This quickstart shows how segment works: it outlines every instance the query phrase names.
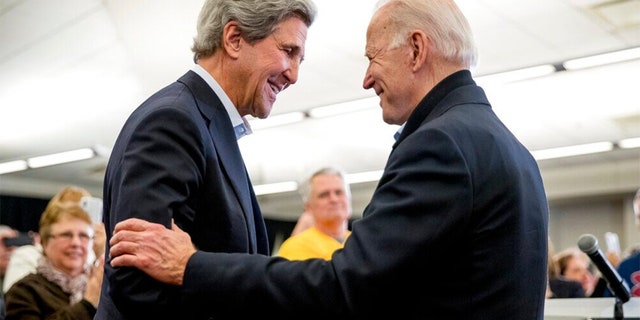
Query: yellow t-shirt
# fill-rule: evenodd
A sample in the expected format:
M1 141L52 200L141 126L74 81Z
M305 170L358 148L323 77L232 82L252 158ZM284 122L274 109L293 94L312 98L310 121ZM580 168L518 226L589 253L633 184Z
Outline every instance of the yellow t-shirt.
M278 251L278 256L286 258L290 260L303 260L311 258L321 258L325 260L330 260L332 255L335 250L343 248L344 244L344 240L342 243L320 231L316 227L311 227L306 230L285 240L281 245ZM345 239L346 240L350 234L350 230L346 232Z

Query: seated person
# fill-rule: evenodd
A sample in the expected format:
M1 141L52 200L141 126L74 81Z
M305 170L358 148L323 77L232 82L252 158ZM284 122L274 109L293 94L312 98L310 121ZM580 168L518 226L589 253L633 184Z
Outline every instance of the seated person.
M640 252L634 252L619 263L617 270L619 274L629 287L631 296L636 297L640 296ZM640 189L638 189L635 194L632 204L636 223L636 226L640 226Z
M47 208L41 217L39 227L43 254L38 261L36 273L27 275L13 284L5 295L6 311L6 320L19 319L51 319L56 318L92 320L100 297L104 258L102 257L94 263L87 263L87 257L93 246L94 229L90 216L76 203L59 203Z
M34 244L25 245L15 248L6 268L6 273L2 283L3 292L7 292L13 283L27 275L36 272L38 260L42 254L42 249L39 236L37 232L31 232L34 239ZM87 190L83 188L75 186L67 186L54 195L49 201L45 210L46 211L54 205L67 202L78 203L85 197L91 197L91 193ZM96 256L101 256L103 253L106 236L103 223L100 221L94 221L94 247L88 256L88 260L91 264L95 260ZM99 198L93 198L95 199L101 202Z
M554 254L553 243L549 238L548 247L548 284L546 298L583 298L586 296L583 288L581 282L568 279L560 274L559 266L553 258Z

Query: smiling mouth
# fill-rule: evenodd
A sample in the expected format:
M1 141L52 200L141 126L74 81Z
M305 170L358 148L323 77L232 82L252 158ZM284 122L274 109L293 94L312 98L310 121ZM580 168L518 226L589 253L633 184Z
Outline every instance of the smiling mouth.
M288 83L286 83L281 86L279 86L273 83L269 83L269 87L270 86L272 90L276 95L281 92L288 87Z

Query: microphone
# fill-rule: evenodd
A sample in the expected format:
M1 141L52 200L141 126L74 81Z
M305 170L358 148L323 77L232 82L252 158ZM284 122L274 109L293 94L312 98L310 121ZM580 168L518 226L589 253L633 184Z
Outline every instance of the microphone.
M610 290L613 292L616 297L624 303L630 299L630 291L627 284L626 284L618 273L604 256L598 245L598 240L593 234L584 234L579 238L578 245L579 249L587 254L599 270L607 282Z

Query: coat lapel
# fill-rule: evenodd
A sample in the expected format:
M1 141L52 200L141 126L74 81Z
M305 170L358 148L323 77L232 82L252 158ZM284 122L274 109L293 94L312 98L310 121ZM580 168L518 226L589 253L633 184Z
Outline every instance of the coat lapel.
M197 100L196 104L202 114L208 119L210 135L214 145L222 169L238 200L241 205L249 235L249 248L250 252L255 253L257 249L256 236L256 231L252 202L251 187L244 163L229 116L220 100L206 82L191 70L179 80L187 85L192 91Z

